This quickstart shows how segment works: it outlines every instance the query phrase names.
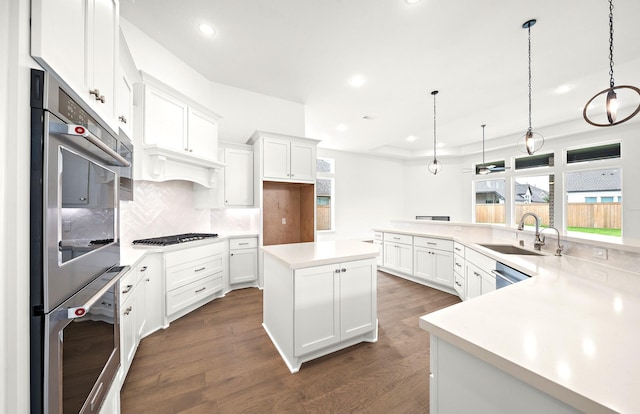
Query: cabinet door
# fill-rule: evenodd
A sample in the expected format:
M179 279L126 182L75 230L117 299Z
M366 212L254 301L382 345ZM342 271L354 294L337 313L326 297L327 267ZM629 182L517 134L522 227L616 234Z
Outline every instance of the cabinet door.
M95 99L90 93L87 98L92 99L97 113L108 123L116 129L115 115L116 101L115 95L119 34L119 9L117 0L89 0L89 7L94 9L89 12L90 19L88 24L90 40L90 44L88 60L88 85L91 90L100 90L100 96L104 97L104 102Z
M254 194L253 187L253 152L251 151L226 148L225 151L224 192L225 196L225 206L254 206L253 195Z
M383 241L375 240L374 239L373 244L378 248L379 254L376 258L376 262L378 266L383 266L384 264L384 245Z
M376 267L373 260L358 261L342 263L340 267L340 315L341 341L373 330L376 326Z
M290 179L290 141L288 140L273 138L264 138L263 159L263 177L266 179Z
M137 309L134 298L132 297L123 303L120 310L120 321L121 343L121 355L123 371L123 376L127 373L135 353L137 345L136 315Z
M409 245L398 244L398 264L397 269L402 272L409 274L413 274L413 247Z
M186 104L165 93L145 84L144 121L144 144L156 144L166 148L181 152L187 151L187 108Z
M164 305L163 300L164 296L162 284L163 273L161 268L162 264L161 254L154 254L146 257L138 270L143 274L138 289L143 288L145 297L145 315L146 323L142 335L144 337L157 330L163 326L164 314Z
M439 250L433 250L433 254L435 267L434 276L434 281L435 281L448 287L454 287L454 268L453 270L454 262L453 253L451 252Z
M471 263L467 263L466 270L467 268L466 281L466 299L471 299L482 294L482 270L478 268L478 267Z
M314 182L316 175L316 146L294 140L291 143L290 178L295 181L309 181Z
M414 247L413 253L414 255L414 270L413 275L420 278L432 281L435 279L435 254L433 250L421 247Z
M192 108L188 108L188 150L191 154L199 157L217 160L217 148L218 126L216 120L208 115L202 112Z
M340 320L340 303L338 295L339 289L339 274L335 271L339 269L339 265L327 265L302 269L294 271L294 352L297 357L320 349L340 341L340 332L339 328Z
M85 77L87 54L87 0L31 0L31 54L43 67L53 72L81 96L80 91L87 90Z
M396 244L391 242L384 242L384 249L383 254L384 258L383 262L385 267L395 269L398 267L399 257L399 252L398 248Z
M134 297L136 311L135 312L135 321L136 327L135 335L136 345L138 344L144 335L146 327L146 299L145 284L138 284L135 290Z
M116 110L116 114L120 130L133 140L132 132L133 122L133 86L124 74L123 70L120 68L118 69L117 84L116 83L117 90L116 97L117 101Z
M234 250L230 251L229 266L229 280L230 284L249 282L257 280L257 249L243 249L241 250Z

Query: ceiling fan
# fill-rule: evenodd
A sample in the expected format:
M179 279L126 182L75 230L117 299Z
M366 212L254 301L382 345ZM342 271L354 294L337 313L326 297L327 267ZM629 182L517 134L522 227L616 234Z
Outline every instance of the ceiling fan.
M475 168L464 172L474 172L478 175L485 175L496 172L501 172L509 168L504 166L504 161L490 163L486 163L485 158L485 130L486 124L482 124L482 164L476 164Z

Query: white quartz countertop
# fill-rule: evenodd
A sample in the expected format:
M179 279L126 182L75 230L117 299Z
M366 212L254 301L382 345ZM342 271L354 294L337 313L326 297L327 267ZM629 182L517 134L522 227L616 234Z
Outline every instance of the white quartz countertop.
M274 245L261 247L264 252L273 256L286 264L292 269L298 269L302 268L342 262L373 258L379 255L378 247L370 243L352 240L336 240L334 241L325 241L301 243Z
M640 347L640 274L569 256L558 257L548 254L537 256L511 255L497 253L479 245L492 243L514 244L490 237L475 238L462 236L438 235L402 229L375 229L382 231L456 240L473 249L532 276L527 280L421 317L419 323L422 328L554 397L582 411L592 413L640 413L640 359L636 354Z

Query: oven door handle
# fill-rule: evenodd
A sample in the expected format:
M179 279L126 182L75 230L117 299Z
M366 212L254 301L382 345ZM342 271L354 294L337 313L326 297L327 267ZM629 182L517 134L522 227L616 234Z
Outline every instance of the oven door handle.
M63 132L64 134L74 136L79 136L83 137L106 153L119 163L123 167L129 167L131 166L130 162L104 143L93 134L85 127L81 125L68 124L66 127L66 131Z
M67 315L68 319L72 319L84 316L97 301L110 289L118 282L124 274L130 270L130 266L123 266L122 270L92 296L81 306L77 307L67 308Z
M510 284L515 284L515 281L512 280L499 271L494 269L492 269L491 272L492 273L497 277Z

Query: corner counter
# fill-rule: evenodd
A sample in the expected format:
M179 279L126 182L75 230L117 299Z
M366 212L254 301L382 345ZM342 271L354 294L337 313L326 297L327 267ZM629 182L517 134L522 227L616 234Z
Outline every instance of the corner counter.
M263 326L271 340L292 373L298 372L302 363L364 341L377 342L377 272L376 257L379 253L377 247L370 243L348 240L341 240L268 246L263 247L264 262Z

